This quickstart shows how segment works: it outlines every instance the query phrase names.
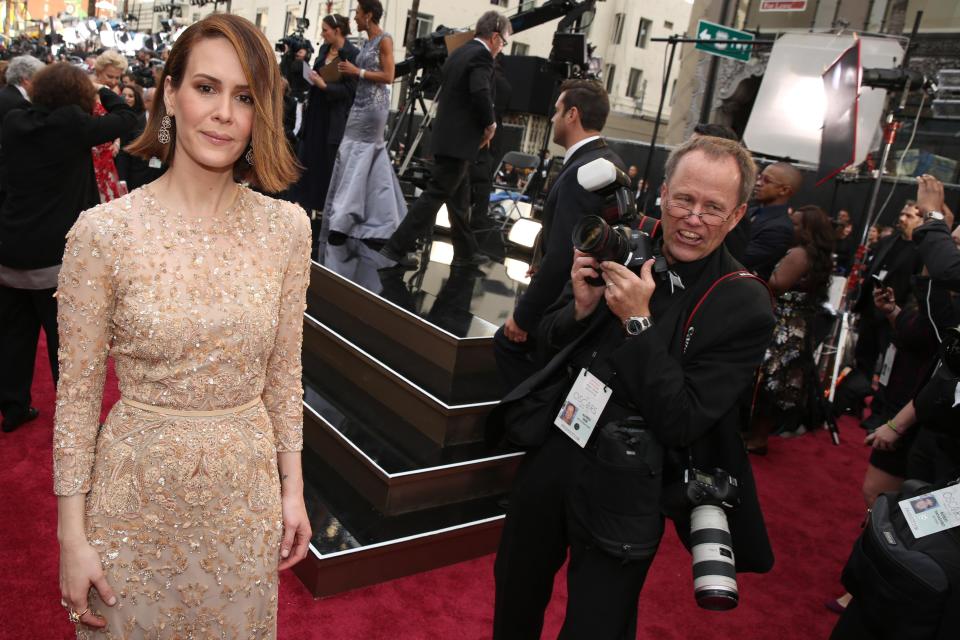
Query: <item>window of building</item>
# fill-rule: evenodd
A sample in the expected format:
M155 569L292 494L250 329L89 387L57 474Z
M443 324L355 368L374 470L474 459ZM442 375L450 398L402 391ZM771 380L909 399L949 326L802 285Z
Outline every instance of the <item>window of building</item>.
M669 105L672 106L674 105L676 97L677 79L674 79L671 86Z
M509 0L490 0L491 5L496 5L502 7L507 7L509 3Z
M636 98L640 97L642 93L643 77L643 71L635 68L630 69L626 94L627 97Z
M674 28L674 23L671 21L664 21L664 28L669 30Z
M536 7L536 0L521 0L517 11L521 12L531 10Z
M513 55L519 55L524 56L529 55L529 45L524 43L516 42L512 42L510 54Z
M612 44L621 44L623 28L626 14L620 13L615 14L612 38Z
M268 20L268 8L258 8L256 14L255 24L264 34L266 31Z
M415 37L419 38L427 36L433 31L433 26L434 16L421 13L418 13L416 19L416 28ZM408 12L407 23L405 24L404 33L406 33L409 26L410 12Z
M616 66L613 64L607 64L604 68L605 87L608 94L613 94L614 81Z
M641 18L640 21L637 35L635 45L640 48L646 48L648 43L652 22L647 19Z

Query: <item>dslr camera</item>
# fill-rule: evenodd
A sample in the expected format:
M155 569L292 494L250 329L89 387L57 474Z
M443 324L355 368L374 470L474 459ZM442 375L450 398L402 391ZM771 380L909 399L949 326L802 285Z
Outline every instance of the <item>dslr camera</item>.
M608 160L599 158L578 168L578 181L582 187L605 197L601 215L586 215L574 228L572 236L574 248L595 258L598 262L615 261L637 271L649 259L654 257L654 240L659 231L659 220L639 215L634 194L629 177ZM587 282L595 286L603 286L604 282L598 278L588 278Z
M735 608L739 601L732 538L724 509L734 509L739 503L739 485L735 478L722 469L714 469L711 474L690 466L684 473L683 488L687 500L693 507L691 514L691 545L694 594L698 606L705 609L720 611Z

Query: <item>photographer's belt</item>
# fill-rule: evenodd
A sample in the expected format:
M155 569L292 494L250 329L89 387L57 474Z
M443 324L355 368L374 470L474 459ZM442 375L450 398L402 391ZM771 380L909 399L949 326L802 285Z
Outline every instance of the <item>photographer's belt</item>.
M556 426L582 448L585 448L612 394L609 386L590 373L589 368L598 353L594 352L587 367L582 368L576 376L574 383L560 407L560 411L554 421Z

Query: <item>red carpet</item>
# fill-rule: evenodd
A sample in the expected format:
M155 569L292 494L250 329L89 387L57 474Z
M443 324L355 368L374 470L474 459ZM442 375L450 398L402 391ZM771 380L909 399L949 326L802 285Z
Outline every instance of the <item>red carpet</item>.
M837 617L821 604L826 597L840 595L839 575L864 513L860 489L869 451L861 445L862 431L848 420L842 426L843 445L832 447L825 432L789 440L773 438L768 457L755 459L755 471L777 559L775 570L768 575L740 577L741 607L731 612L717 613L698 610L693 600L689 558L671 531L660 549L641 598L641 626L638 637L644 639L781 640L826 638ZM0 638L13 640L62 639L73 637L64 610L60 607L57 575L56 506L51 477L51 435L54 398L44 346L40 345L34 389L34 405L41 410L41 418L11 434L0 434L0 484L5 490L0 506L0 560L3 566L0 589L5 598ZM289 570L281 579L279 627L281 639L368 640L456 639L471 640L488 639L493 605L492 555L477 560L413 576L323 600L314 600ZM565 603L565 584L560 576L555 597L548 612L544 638L554 638L559 630ZM112 376L106 394L105 407L118 397Z

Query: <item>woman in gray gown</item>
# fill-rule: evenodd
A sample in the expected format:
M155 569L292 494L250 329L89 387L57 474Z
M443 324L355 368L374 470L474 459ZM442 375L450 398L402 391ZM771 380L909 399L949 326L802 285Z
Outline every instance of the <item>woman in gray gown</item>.
M341 74L356 75L359 79L356 94L337 156L326 201L321 242L338 243L337 234L362 239L388 239L406 214L406 206L385 145L384 134L390 106L390 85L394 78L393 38L378 25L384 11L379 0L359 0L355 17L358 30L367 32L368 39L356 57L356 65L346 60L338 65Z

